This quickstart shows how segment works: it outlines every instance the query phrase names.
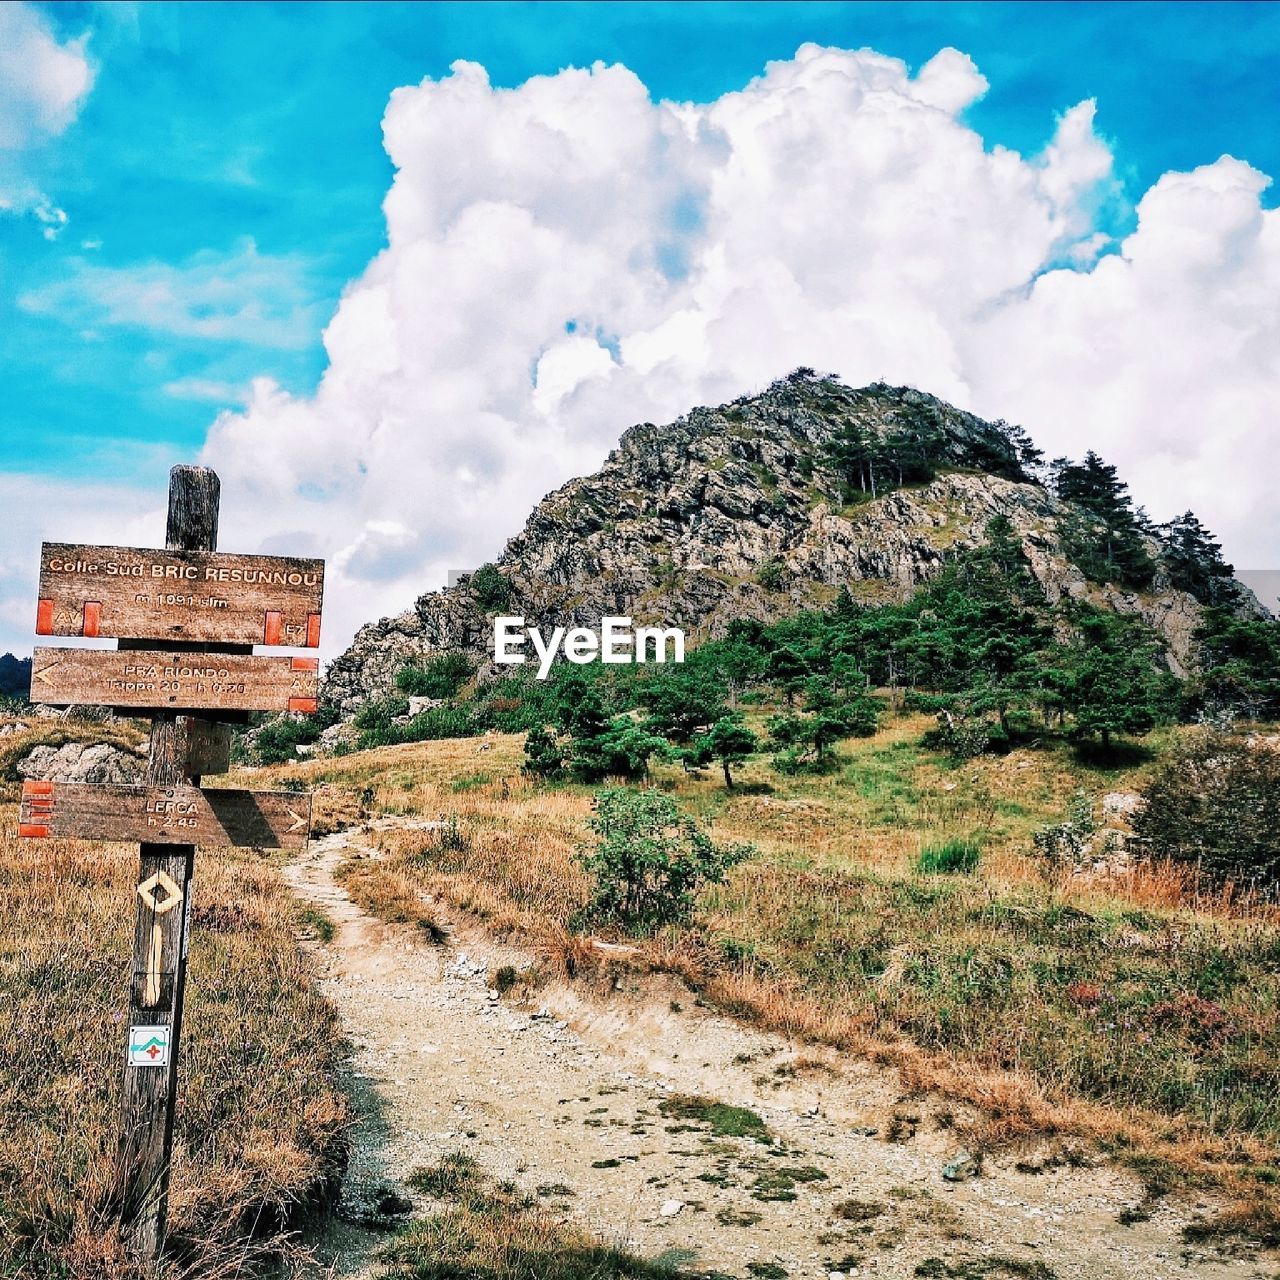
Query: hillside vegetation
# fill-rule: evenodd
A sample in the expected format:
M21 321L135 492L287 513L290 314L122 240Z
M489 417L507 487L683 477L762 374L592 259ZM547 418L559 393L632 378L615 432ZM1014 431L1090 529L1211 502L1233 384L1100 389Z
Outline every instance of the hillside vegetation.
M383 857L348 864L345 885L364 907L432 932L432 898L440 897L536 944L550 973L608 980L620 961L589 944L593 932L637 948L630 964L679 973L706 1002L775 1029L840 1046L899 1067L908 1091L934 1092L954 1100L954 1125L979 1149L1048 1133L1077 1144L1075 1159L1107 1151L1140 1167L1156 1197L1179 1185L1218 1185L1235 1197L1235 1215L1219 1222L1274 1241L1280 1231L1280 1036L1274 1015L1280 972L1280 914L1254 893L1199 884L1193 871L1156 859L1057 858L1037 833L1062 829L1069 814L1097 826L1103 795L1140 786L1158 770L1155 762L1085 762L1063 741L961 760L922 745L934 718L909 712L867 736L832 743L833 768L822 774L780 772L761 754L738 763L732 791L719 774L654 760L646 783L669 795L720 844L751 843L756 851L703 892L686 920L640 931L583 923L594 885L579 855L592 846L593 789L580 783L531 779L521 736L501 735L391 747L271 770L270 777L362 792L377 812L441 817L439 830L379 833ZM757 732L773 711L760 707L744 717ZM1172 730L1158 730L1151 757L1169 747Z

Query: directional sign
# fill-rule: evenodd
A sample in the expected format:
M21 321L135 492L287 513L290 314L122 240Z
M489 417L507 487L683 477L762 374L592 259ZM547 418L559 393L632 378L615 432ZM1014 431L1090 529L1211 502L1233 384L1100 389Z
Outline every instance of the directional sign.
M305 793L202 789L190 785L144 786L27 781L22 788L19 834L31 838L71 838L204 846L303 847L310 827L311 797Z
M31 701L56 705L92 705L159 710L222 710L315 712L317 703L318 659L198 653L174 653L162 650L100 650L36 647L31 678Z
M323 587L323 561L198 551L160 550L44 543L42 549L36 634L318 647Z

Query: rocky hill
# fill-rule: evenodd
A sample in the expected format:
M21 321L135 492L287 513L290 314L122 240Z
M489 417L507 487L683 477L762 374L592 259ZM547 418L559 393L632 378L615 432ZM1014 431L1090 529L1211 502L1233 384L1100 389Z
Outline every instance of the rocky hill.
M1069 530L1089 517L1047 488L1035 451L1019 429L985 421L917 390L877 384L856 390L801 369L759 395L714 408L700 408L664 427L648 423L629 428L598 473L571 481L542 500L496 562L450 589L424 594L408 612L367 625L327 672L326 696L345 712L390 689L405 663L438 651L463 650L484 663L491 654L493 614L521 614L545 631L556 625L596 627L606 614L684 628L691 641L716 635L735 617L771 619L831 601L842 587L867 603L902 600L939 572L948 558L984 543L993 516L1007 517L1050 604L1071 596L1142 617L1167 640L1170 666L1180 673L1190 662L1202 600L1177 586L1162 544L1149 529L1139 535L1152 569L1140 587L1089 575L1070 549ZM1216 600L1249 615L1264 612L1249 592L1229 578L1215 582Z

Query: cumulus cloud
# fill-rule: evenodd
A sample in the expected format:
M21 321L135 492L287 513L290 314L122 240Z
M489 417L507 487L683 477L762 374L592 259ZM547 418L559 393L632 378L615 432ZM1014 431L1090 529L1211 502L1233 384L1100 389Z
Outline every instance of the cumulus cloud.
M46 238L54 239L68 220L67 215L42 193L29 172L30 153L64 131L74 119L93 82L93 71L86 55L87 35L60 45L41 12L25 4L0 4L0 212L34 214Z
M988 84L966 54L944 49L914 75L895 58L807 45L739 90L703 105L655 101L627 68L598 64L498 90L475 63L393 93L382 127L396 175L384 203L389 244L348 288L324 335L329 365L314 396L292 396L265 378L254 383L246 409L217 417L203 455L224 477L224 508L248 538L280 549L286 535L306 536L332 560L327 648L346 640L354 626L496 553L545 491L597 465L625 427L756 390L800 363L833 371L856 385L879 378L920 386L986 415L1018 419L1053 452L1095 448L1121 464L1158 518L1195 506L1243 564L1277 547L1277 503L1263 500L1280 452L1269 416L1279 388L1276 297L1280 223L1260 202L1266 178L1232 158L1162 179L1138 203L1136 229L1117 246L1102 214L1119 191L1091 101L1066 108L1038 156L987 144L962 115Z

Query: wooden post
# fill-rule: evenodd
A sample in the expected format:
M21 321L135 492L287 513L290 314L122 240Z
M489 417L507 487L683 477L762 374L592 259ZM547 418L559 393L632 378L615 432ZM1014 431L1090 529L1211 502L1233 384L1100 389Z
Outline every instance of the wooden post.
M117 1166L122 1208L122 1226L129 1249L140 1260L159 1258L164 1245L190 918L194 845L141 843L137 909L123 1098L123 1126ZM207 467L177 466L171 470L166 541L168 550L215 551L217 541L220 487L217 475ZM188 774L182 735L174 712L158 712L152 719L147 782L164 786L200 780ZM145 648L149 642L121 640L120 648Z

